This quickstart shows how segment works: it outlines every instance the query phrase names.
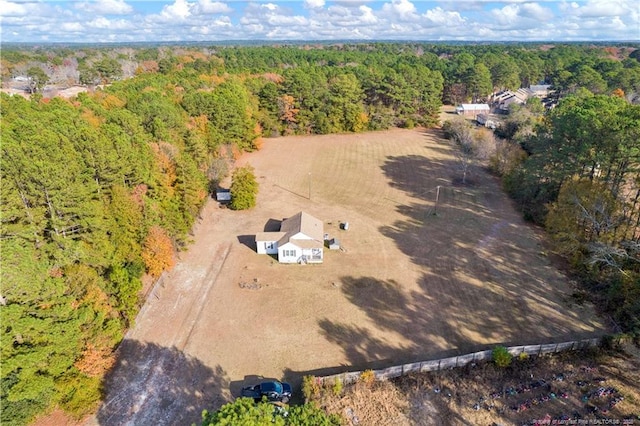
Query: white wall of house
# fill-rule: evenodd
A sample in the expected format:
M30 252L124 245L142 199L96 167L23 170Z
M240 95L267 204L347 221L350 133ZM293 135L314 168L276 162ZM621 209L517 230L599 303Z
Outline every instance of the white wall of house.
M279 263L297 263L302 255L302 249L289 242L277 248L278 258Z
M303 249L302 252L303 256L306 256L307 262L310 263L321 263L323 260L323 250L319 248L315 248L317 249Z
M256 241L256 246L258 255L259 254L278 254L278 246L277 241Z

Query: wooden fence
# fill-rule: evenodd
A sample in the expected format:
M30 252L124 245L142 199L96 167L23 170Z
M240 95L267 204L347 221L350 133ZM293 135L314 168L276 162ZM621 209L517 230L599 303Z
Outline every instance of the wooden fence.
M376 380L385 380L417 372L428 372L454 368L464 366L473 362L483 361L492 359L492 349L453 357L434 360L399 365L373 371ZM533 345L517 346L507 347L508 352L516 357L523 353L530 355L539 355L571 350L577 350L600 345L602 338L583 339L582 340L559 343ZM363 373L361 370L354 372L348 372L316 378L320 384L331 384L338 380L345 384L351 384L357 382Z

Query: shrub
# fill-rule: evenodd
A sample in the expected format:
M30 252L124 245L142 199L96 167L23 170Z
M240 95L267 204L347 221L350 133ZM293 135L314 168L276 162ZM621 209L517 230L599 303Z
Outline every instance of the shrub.
M343 384L340 378L336 378L333 383L332 387L332 391L335 396L339 396L341 393L343 388Z
M224 425L247 425L264 426L269 425L284 426L286 421L283 415L285 411L281 411L272 404L265 402L256 403L250 398L239 398L232 402L224 405L218 411L211 413L204 409L202 415L202 426Z
M366 370L361 373L360 377L360 381L364 383L369 386L372 385L375 381L375 373L371 370Z
M506 367L510 365L512 361L512 355L508 351L506 347L502 346L498 346L493 349L492 354L492 359L496 366L501 367Z
M285 406L280 406L265 402L254 403L250 398L238 398L234 402L226 404L214 413L204 410L202 414L202 421L201 426L226 425L277 426L293 425L298 426L337 426L341 424L340 417L334 414L329 414L319 407L312 403L289 407Z
M308 375L310 376L304 376L302 382L302 390L305 400L311 400L315 398L319 397L321 389L318 379L314 376Z
M403 127L407 129L411 129L415 128L415 123L413 119L411 118L407 118L404 122L404 123Z
M305 426L338 426L342 424L339 416L335 414L329 414L314 403L306 403L302 405L290 407L286 421L286 425Z
M232 183L230 188L231 196L231 200L230 207L234 210L243 210L251 208L255 206L258 189L258 184L251 166L245 166L235 170L232 175Z
M519 361L523 362L529 359L529 355L525 352L521 352L518 356Z

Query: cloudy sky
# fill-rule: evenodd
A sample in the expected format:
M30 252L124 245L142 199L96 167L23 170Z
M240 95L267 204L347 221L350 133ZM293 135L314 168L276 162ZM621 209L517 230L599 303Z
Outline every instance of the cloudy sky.
M548 1L506 0L502 1L470 0L421 1L415 0L348 0L248 1L186 0L156 1L112 0L77 1L0 0L1 42L97 42L262 40L380 40L549 41L617 40L640 41L640 2L636 0L604 0Z

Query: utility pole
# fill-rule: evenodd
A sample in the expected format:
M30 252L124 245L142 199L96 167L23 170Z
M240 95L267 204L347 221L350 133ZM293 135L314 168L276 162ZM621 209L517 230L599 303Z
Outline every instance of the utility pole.
M311 172L309 172L308 175L308 186L309 184L308 193L308 199L311 200Z
M434 215L437 215L437 209L439 198L440 189L440 185L438 185L436 189L436 197L434 209Z

